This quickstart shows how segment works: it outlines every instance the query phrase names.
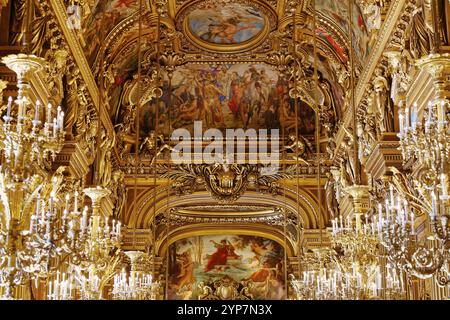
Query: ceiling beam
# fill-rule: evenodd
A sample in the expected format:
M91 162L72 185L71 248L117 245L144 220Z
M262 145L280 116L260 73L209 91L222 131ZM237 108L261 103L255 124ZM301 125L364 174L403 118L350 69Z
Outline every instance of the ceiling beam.
M397 0L391 2L388 13L378 34L377 40L371 50L369 55L363 63L364 67L361 73L357 84L355 88L355 104L358 109L366 91L367 84L371 81L373 73L383 56L383 52L386 50L390 43L391 37L397 28L398 20L404 12L405 5L410 1L408 0ZM348 128L352 121L352 112L346 112L343 116L343 123L340 127L335 137L337 146L340 146L346 134L344 130L344 127ZM339 151L337 147L335 157Z
M62 0L50 0L49 2L61 32L66 41L71 54L80 71L80 73L85 83L94 105L101 116L101 121L106 130L111 134L115 134L114 132L112 123L108 115L109 114L104 105L100 106L99 97L99 91L96 80L93 75L83 49L80 43L75 29L69 28L68 21L67 9ZM102 108L100 113L100 107Z

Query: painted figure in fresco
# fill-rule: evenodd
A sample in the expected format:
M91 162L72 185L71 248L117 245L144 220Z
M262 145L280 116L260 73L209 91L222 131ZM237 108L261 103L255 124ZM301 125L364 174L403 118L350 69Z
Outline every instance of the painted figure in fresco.
M284 294L284 282L283 269L279 252L275 247L273 242L264 243L259 241L253 240L250 244L251 251L255 254L255 259L260 263L254 268L258 269L247 278L242 280L246 281L250 281L253 283L253 287L258 293L258 295L263 297L266 299L281 299Z
M128 8L137 0L116 0L114 1L113 1L112 5L115 9Z
M223 92L219 89L213 77L212 73L208 73L203 80L202 89L201 91L205 110L206 110L208 115L209 124L214 125L219 124L224 125L224 120L222 108L221 99L225 96Z
M208 257L208 261L204 269L204 272L208 272L216 268L216 266L226 266L228 258L234 258L238 259L239 257L235 252L233 245L228 241L228 240L224 239L219 243L213 240L210 240L216 248L216 250L213 254Z
M220 44L235 44L245 42L253 37L263 28L264 20L260 13L249 6L237 4L222 6L224 5L206 5L194 11L188 16L190 27L194 34L204 41Z
M295 113L291 112L291 110L289 102L287 98L282 98L281 100L281 104L279 110L279 115L280 123L282 130L286 133L294 129L295 129L297 121L296 121L295 117Z
M205 89L204 80L201 76L201 72L197 72L199 73L194 76L194 81L196 85L195 91L197 96L199 97L199 104L198 106L200 110L200 120L204 122L209 126L212 126L212 112L206 100L205 102Z
M239 21L233 17L225 20L221 20L218 24L217 22L213 23L208 26L208 31L200 36L200 38L206 41L215 43L226 44L234 44L239 42L235 37L237 33L243 30L250 29L256 29L257 27L251 24L243 25L238 25Z
M323 38L336 52L344 63L347 62L346 50L335 41L331 34L320 28L319 27L316 31L319 37Z
M192 259L191 253L190 249L181 254L177 254L177 262L180 270L173 284L174 288L178 291L185 286L192 284L195 280L194 273L193 274L194 268L194 263Z
M185 121L192 122L198 119L199 110L198 109L198 102L197 98L193 98L188 101L185 102L181 105L180 106L178 110L178 115L174 122L177 123L181 121Z
M213 23L215 24L210 24L208 27L208 31L200 36L201 39L206 41L209 42L215 42L224 43L223 40L224 39L219 40L216 39L218 38L220 39L220 35L223 31L222 25L218 24Z
M233 72L232 74L230 88L230 92L229 101L228 105L235 118L237 118L239 114L238 112L239 110L239 105L242 95L241 84L241 80L238 73L237 72Z
M233 17L221 22L223 23L222 24L223 28L223 33L228 44L229 43L237 43L238 41L235 37L237 33L243 30L250 29L257 29L257 27L249 23L242 25L238 19L238 18Z

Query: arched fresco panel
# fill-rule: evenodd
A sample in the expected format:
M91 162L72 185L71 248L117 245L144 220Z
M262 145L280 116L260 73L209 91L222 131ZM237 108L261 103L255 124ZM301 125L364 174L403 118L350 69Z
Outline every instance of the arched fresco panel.
M169 136L169 115L171 129L184 128L192 131L194 121L202 121L203 129L212 128L225 129L229 128L278 129L282 130L286 133L295 130L295 105L294 100L289 98L287 81L272 67L262 64L223 64L219 65L197 64L188 64L176 69L169 87L169 79L165 80L163 88L164 95L159 99L153 99L142 107L140 114L140 136L146 136L155 128L156 109L158 105L159 131ZM298 106L299 126L299 132L304 135L314 135L315 117L313 110L301 102Z
M169 247L169 288L168 295L169 299L183 300L194 300L207 298L209 288L216 292L222 281L233 283L232 288L222 290L223 297L260 300L273 299L283 299L285 295L284 260L284 250L282 246L273 240L255 236L243 235L204 235L178 240ZM209 298L214 297L216 294L210 292Z

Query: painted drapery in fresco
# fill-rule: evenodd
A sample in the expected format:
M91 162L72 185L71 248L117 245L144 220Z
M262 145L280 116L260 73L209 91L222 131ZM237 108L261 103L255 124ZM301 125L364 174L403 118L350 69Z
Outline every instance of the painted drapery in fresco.
M208 128L229 129L244 128L263 129L280 129L280 134L294 132L296 124L294 99L289 98L287 81L271 67L266 65L238 64L217 66L197 64L189 64L176 69L170 84L166 78L163 87L163 96L158 99L154 99L143 106L140 112L140 135L146 137L155 127L156 109L158 108L158 115L159 121L158 132L168 135L172 132L168 129L185 128L192 131L194 121L202 121L204 131ZM299 132L303 135L313 135L315 126L315 115L313 109L300 101L297 105Z
M198 236L180 240L171 245L169 249L169 299L198 299L202 296L204 287L213 283L218 280L229 278L239 284L238 291L247 288L246 295L254 299L283 299L285 295L284 262L284 251L280 244L268 239L254 236L237 235L217 236Z

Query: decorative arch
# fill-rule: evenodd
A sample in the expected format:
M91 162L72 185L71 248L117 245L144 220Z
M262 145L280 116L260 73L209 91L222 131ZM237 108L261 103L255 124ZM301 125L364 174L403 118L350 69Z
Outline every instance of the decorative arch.
M188 204L209 204L214 203L210 195L207 191L202 191L180 197L171 192L168 199L167 187L159 187L156 193L156 199L154 196L154 190L150 189L145 191L141 191L133 203L128 209L125 215L125 223L131 228L147 228L152 222L155 216L167 210L169 203L171 208L182 206ZM286 187L286 197L280 195L275 197L262 195L255 191L247 191L235 204L240 205L254 203L276 207L285 208L289 211L296 213L300 219L302 226L307 229L315 229L319 227L318 206L318 201L317 196L303 188L299 189L299 198L300 202L297 211L296 194L296 190L293 188ZM322 202L321 214L321 228L325 226L328 220L327 210ZM155 198L155 204L153 203Z
M269 239L275 241L283 247L288 257L295 257L299 251L298 245L294 244L293 242L286 239L281 231L265 226L251 225L238 227L234 226L212 225L199 224L197 225L191 225L177 229L167 235L160 241L156 243L155 251L159 257L164 257L169 246L177 241L194 236L217 235L242 235L257 236Z

